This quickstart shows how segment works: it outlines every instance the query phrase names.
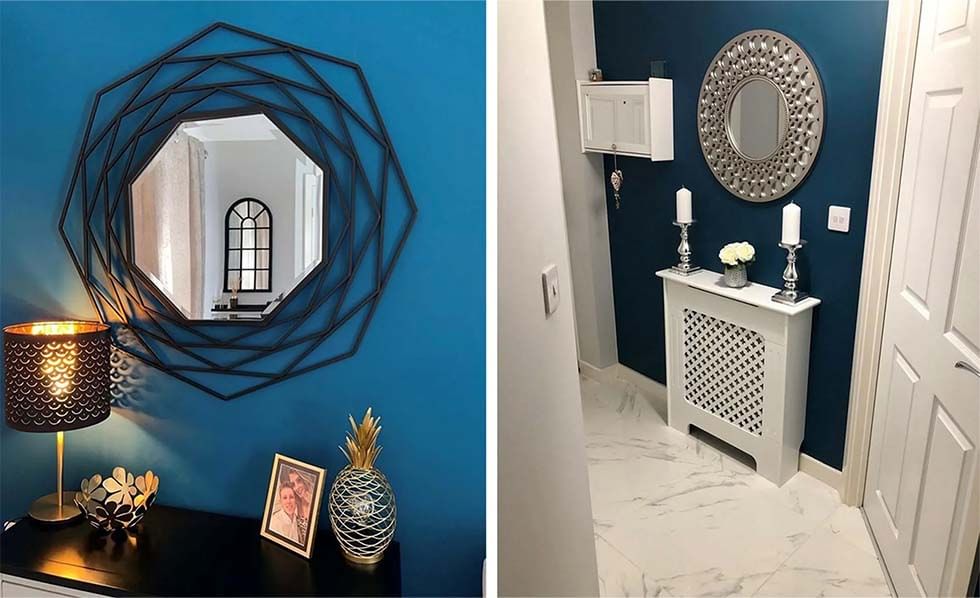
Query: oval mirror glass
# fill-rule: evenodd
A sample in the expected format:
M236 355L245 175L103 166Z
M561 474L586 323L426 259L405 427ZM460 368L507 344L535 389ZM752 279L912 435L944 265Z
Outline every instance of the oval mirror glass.
M132 254L138 268L185 318L199 320L262 320L319 265L326 245L324 215L325 173L292 139L263 114L239 116L182 122L154 154L130 185L131 198Z
M741 155L750 160L764 160L777 151L785 139L787 126L787 108L783 95L772 82L765 78L751 78L742 84L733 94L728 113L728 133L732 144Z

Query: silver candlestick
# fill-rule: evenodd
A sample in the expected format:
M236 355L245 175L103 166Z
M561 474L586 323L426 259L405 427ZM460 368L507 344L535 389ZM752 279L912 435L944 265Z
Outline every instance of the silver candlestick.
M783 272L784 288L780 291L772 296L772 300L779 303L793 305L807 298L807 294L797 290L797 286L799 279L799 274L796 266L797 258L797 253L807 242L801 239L798 244L791 244L779 243L779 246L787 250L787 265Z
M691 253L690 245L688 241L688 227L697 222L693 219L689 222L683 222L673 221L673 225L680 227L680 236L681 240L677 250L680 257L679 263L670 268L674 272L683 275L687 275L699 270L701 268L691 263Z

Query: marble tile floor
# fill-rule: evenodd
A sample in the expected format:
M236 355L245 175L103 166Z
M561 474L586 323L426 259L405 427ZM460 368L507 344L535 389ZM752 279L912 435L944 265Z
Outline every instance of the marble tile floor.
M635 385L621 381L600 383L584 376L581 381L600 591L603 596L846 596L857 597L890 596L889 589L859 510L842 505L835 490L801 472L779 489L757 474L731 451L719 451L703 441L668 427L654 405Z

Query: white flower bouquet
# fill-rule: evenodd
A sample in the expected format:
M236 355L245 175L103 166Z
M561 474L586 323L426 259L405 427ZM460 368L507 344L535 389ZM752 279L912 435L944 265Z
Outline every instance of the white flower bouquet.
M750 243L744 241L726 244L719 252L719 257L725 268L725 282L728 286L738 288L745 286L747 283L747 277L746 266L755 261L755 249Z
M750 243L744 241L726 244L719 252L719 258L725 266L737 266L740 264L747 264L752 263L755 259L755 249Z

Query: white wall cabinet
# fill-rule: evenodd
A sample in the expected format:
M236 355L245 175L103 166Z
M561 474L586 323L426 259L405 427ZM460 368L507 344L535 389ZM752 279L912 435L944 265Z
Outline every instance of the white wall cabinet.
M582 152L612 153L615 144L615 152L620 155L650 158L654 161L673 160L672 79L651 78L644 82L578 82L579 111Z

